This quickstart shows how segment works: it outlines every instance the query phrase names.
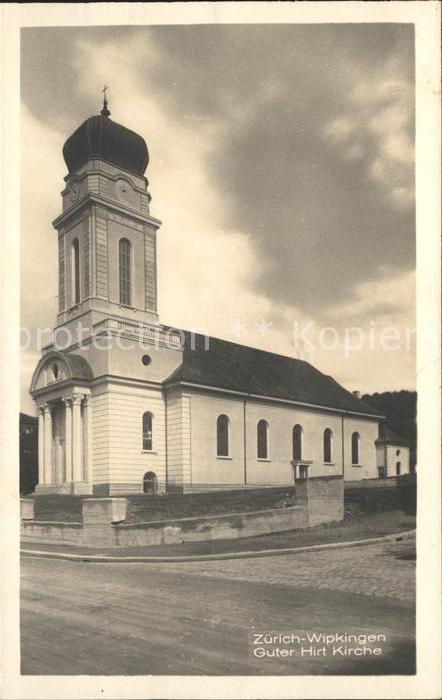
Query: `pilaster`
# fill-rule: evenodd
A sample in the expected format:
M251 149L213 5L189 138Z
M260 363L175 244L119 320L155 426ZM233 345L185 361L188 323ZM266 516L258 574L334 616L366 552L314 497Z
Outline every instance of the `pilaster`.
M65 406L65 481L69 483L73 481L72 462L72 397L67 397L63 399Z
M83 462L84 466L83 471L83 478L85 482L92 482L92 445L91 434L92 430L91 413L92 409L90 396L85 396L83 402Z
M49 484L53 483L52 464L52 413L50 405L47 403L43 405L44 413L44 475L45 473L44 482L45 484Z
M79 482L83 481L82 439L81 410L81 403L83 396L80 394L72 394L72 458L73 482Z

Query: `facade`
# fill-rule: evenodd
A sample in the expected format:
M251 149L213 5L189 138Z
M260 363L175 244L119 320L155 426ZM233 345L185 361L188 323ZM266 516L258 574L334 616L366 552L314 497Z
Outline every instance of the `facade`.
M165 327L158 319L156 244L160 221L151 215L148 182L144 175L150 157L142 137L111 120L106 101L100 115L87 119L66 142L63 152L68 170L62 195L63 210L54 223L58 236L59 278L59 308L53 342L44 349L32 380L31 392L37 408L39 437L37 493L61 493L105 495L292 485L296 476L342 475L351 480L378 477L376 444L382 415L306 362L223 341Z
M415 472L411 466L410 457L410 444L405 440L383 424L381 424L378 438L376 441L376 446L377 460L379 475L382 478L394 477Z

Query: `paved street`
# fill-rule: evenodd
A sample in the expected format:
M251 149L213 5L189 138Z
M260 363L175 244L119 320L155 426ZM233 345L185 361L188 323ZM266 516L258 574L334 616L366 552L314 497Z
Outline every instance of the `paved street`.
M254 559L158 564L99 564L22 558L22 672L26 674L244 674L380 674L413 672L414 640L414 561L410 543L385 543L361 547ZM386 641L327 644L305 641L311 633L385 635ZM296 635L290 643L257 644L265 656L253 656L252 634L266 633ZM344 651L359 646L382 648L379 657L366 652L360 657ZM293 650L281 655L280 648Z

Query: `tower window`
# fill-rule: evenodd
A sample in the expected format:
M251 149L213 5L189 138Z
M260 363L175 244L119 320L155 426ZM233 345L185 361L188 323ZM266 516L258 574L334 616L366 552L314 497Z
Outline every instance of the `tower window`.
M119 298L120 304L127 306L131 306L131 244L129 240L124 238L119 241Z
M229 457L229 418L225 415L220 415L217 420L217 457Z
M302 450L303 434L303 430L301 425L298 424L294 426L292 434L293 452L293 460L298 461L302 459Z
M333 463L333 435L332 430L328 428L324 431L323 442L323 453L324 463Z
M359 465L360 461L360 437L359 433L355 432L352 434L351 443L352 465Z
M144 451L152 451L153 447L153 418L152 413L148 412L144 412L142 419L142 443Z
M396 465L396 475L401 475L401 462L397 462Z
M263 419L258 422L257 427L257 455L258 459L268 459L268 424L266 420Z
M72 296L73 304L75 305L80 303L80 257L79 242L78 238L74 238L72 245L71 252L72 284Z

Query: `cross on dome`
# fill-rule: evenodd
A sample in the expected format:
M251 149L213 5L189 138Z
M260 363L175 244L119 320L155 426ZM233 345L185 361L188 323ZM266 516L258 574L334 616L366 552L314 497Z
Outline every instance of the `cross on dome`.
M103 100L103 107L101 111L101 115L105 117L109 117L111 113L110 112L108 108L107 95L108 86L105 84L102 91L103 95L104 95Z

